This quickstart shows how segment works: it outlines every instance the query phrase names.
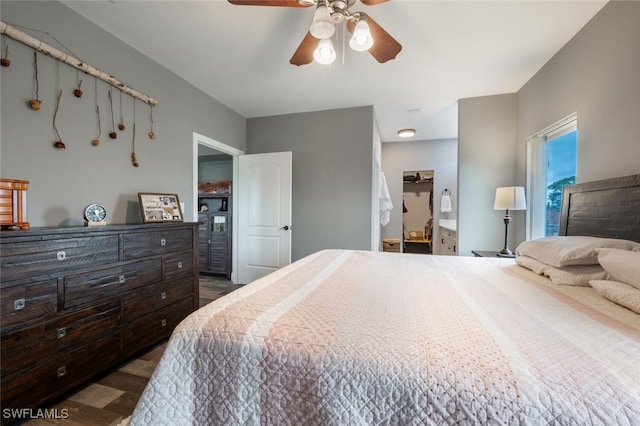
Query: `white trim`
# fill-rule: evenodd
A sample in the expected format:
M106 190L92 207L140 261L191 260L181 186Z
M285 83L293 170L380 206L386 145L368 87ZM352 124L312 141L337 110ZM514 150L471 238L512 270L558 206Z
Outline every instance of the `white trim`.
M545 140L553 139L569 132L577 128L577 112L573 112L573 113L558 121L537 132L526 139L527 143L528 142L535 139L541 139Z
M198 193L197 189L198 183L198 145L201 144L229 155L233 156L233 182L237 182L238 172L237 168L238 162L238 156L244 155L244 151L238 149L200 134L193 132L192 156L193 160L192 167L192 217L195 222L199 220L196 206L198 205ZM237 260L238 256L236 243L238 234L237 225L237 221L232 220L232 253L232 267L231 282L237 282ZM237 212L237 196L232 196L232 211Z
M526 226L525 237L527 240L543 236L543 225L539 219L543 212L539 212L539 205L534 201L538 201L542 198L546 199L546 162L547 158L546 149L546 143L565 135L573 131L577 131L577 112L575 112L550 125L531 136L526 139L527 149L527 169L526 176L527 184L527 202L529 206L526 213ZM543 164L539 160L544 160Z

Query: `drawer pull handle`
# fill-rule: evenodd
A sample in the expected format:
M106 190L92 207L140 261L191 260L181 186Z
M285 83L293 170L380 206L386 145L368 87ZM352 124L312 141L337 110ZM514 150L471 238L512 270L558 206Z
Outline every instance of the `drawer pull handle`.
M165 246L166 244L166 239L162 238L160 241L161 246Z
M65 251L58 251L56 255L57 260L60 261L65 260L66 256L66 255Z
M165 327L167 323L166 319L162 319L161 322L161 326L164 327Z
M67 332L66 327L63 327L58 329L56 334L58 339L64 338L66 336Z
M26 305L26 300L23 298L15 300L14 301L14 311L16 311L24 309Z
M183 266L182 262L180 260L177 264L178 269L181 269Z
M57 369L57 377L60 378L66 375L66 366L62 366Z
M166 292L161 292L160 296L161 298L161 300L165 300L166 298Z
M121 284L125 282L126 278L127 277L123 274L118 277L119 283L121 283Z

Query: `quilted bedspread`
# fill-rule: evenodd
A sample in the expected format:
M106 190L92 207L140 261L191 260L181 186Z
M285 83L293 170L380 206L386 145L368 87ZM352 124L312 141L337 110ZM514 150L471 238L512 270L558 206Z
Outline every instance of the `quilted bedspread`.
M327 250L310 255L201 308L182 322L176 329L132 416L130 425L418 425L500 425L640 425L640 316L601 297L593 289L559 286L516 265L512 259L432 256L344 250Z

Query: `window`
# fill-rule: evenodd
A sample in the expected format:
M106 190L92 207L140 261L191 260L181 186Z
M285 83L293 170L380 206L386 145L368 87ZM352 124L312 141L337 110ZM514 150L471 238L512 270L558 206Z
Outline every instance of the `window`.
M531 239L549 236L558 235L559 227L562 191L563 186L575 183L576 177L577 131L577 116L575 113L570 116L541 131L527 140L528 154L527 188L529 196L528 205L527 239Z

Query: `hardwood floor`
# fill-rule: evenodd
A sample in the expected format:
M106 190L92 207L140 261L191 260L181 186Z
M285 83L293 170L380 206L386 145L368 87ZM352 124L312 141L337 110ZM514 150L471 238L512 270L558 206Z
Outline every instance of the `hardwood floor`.
M31 426L49 426L53 425L76 426L114 426L119 424L132 413L139 398L162 355L166 345L166 340L145 353L96 378L94 382L90 383L63 399L53 403L45 408L57 418L34 418L20 424ZM200 275L200 307L238 288L223 277L216 276Z

